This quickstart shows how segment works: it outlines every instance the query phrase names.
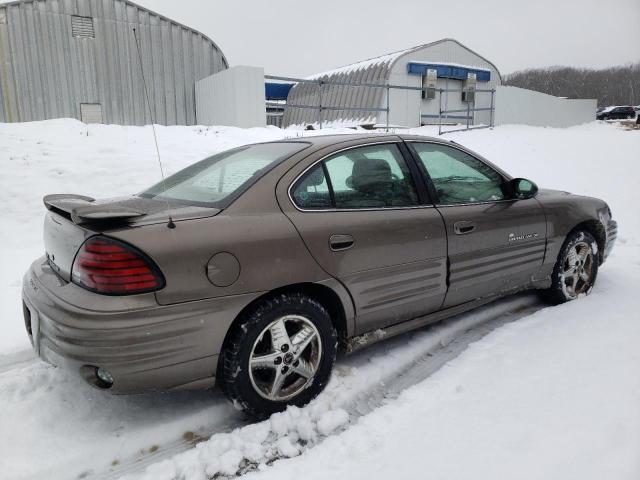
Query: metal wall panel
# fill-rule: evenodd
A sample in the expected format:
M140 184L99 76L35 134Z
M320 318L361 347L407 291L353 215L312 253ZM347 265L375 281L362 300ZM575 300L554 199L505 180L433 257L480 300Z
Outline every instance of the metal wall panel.
M203 79L196 83L196 101L197 121L198 125L218 125L233 126L243 128L262 127L266 126L264 69L260 67L236 66Z
M595 113L597 106L597 99L567 99L553 96L539 92L524 89L510 86L498 86L495 100L496 110L495 125L512 124L522 124L549 127L557 127L562 128L592 122L595 117Z
M196 31L125 0L24 0L2 5L0 9L0 122L30 121L64 117L80 118L80 103L101 104L104 122L128 125L143 125L151 122L132 28L137 29L154 121L168 125L195 123L195 82L229 67L225 57L213 41ZM93 18L95 38L73 37L71 18L75 15Z

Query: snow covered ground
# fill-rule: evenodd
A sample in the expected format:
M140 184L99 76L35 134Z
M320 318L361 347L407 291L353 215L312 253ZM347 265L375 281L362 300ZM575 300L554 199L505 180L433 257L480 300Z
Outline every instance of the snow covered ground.
M447 136L484 155L515 176L531 178L541 186L605 198L619 223L619 240L613 255L601 270L597 286L591 296L560 307L546 308L532 295L516 296L432 328L388 341L338 361L336 373L326 392L306 409L294 409L263 423L250 425L217 394L202 392L115 398L96 391L65 373L31 359L20 306L20 279L32 259L42 254L41 227L44 210L40 197L48 193L74 193L103 197L135 192L158 181L159 174L150 127L88 126L69 119L27 124L0 124L0 198L4 207L0 239L0 317L3 332L0 338L0 461L2 478L85 478L111 471L113 477L152 463L148 471L129 474L131 478L202 480L208 475L229 474L256 468L248 477L287 478L300 474L313 478L414 478L428 475L433 478L585 478L640 479L640 300L634 288L640 283L640 219L636 186L640 178L640 131L624 131L614 125L595 123L563 130L518 126L454 133ZM165 172L170 173L205 156L237 145L302 134L273 128L244 130L225 127L158 127ZM437 347L489 321L497 325L523 317L493 331L427 379L410 375L412 387L388 396L392 379L411 368L421 369L438 357ZM171 456L215 432L219 432L188 451ZM433 128L421 128L410 133L433 134Z
M604 270L596 293L574 304L545 309L517 322L504 326L475 344L428 379L408 389L397 399L361 419L349 428L295 459L278 461L262 472L248 475L247 479L261 480L287 478L326 479L416 478L495 479L640 479L640 321L636 288L640 281L640 262L636 258L631 266L618 255Z

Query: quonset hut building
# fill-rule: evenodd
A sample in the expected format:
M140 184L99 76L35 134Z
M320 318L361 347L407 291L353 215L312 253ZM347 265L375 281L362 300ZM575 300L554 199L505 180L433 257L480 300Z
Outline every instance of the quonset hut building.
M492 94L481 90L491 90L501 84L501 76L495 65L485 58L453 39L445 39L367 60L309 77L308 80L353 84L386 84L424 88L413 90L389 89L389 124L398 126L413 127L438 122L440 108L445 111L460 110L443 116L446 121L459 122L466 121L466 108L487 109L470 113L472 124L489 124L491 119ZM387 89L361 86L325 84L320 89L317 83L301 82L294 85L288 96L283 118L283 126L296 125L318 125L321 113L324 126L333 124L370 125L386 123L387 96ZM318 107L321 99L323 109L320 113L318 108L298 108L294 106ZM440 94L437 89L450 90ZM367 108L380 110L366 112ZM354 106L361 110L348 110Z
M22 0L0 5L0 122L21 122L65 117L78 119L88 123L112 123L124 125L142 125L152 123L148 111L133 29L137 30L154 122L167 125L191 125L196 123L195 100L195 82L228 68L227 60L216 44L203 34L126 0Z

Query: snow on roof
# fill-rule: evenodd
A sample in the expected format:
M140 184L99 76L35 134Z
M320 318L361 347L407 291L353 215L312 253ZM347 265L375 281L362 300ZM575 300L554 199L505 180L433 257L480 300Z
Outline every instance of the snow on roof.
M397 52L373 58L327 71L315 74L311 76L307 77L307 79L312 80L317 79L321 77L354 72L359 70L377 66L382 64L386 64L388 65L401 56L413 50L413 48L407 49Z
M388 66L400 57L418 50L445 42L453 42L470 51L476 55L480 56L456 40L450 38L446 38L426 44L405 49L365 60L359 62L309 76L305 79L314 80L322 77L350 73L365 69L382 65ZM490 71L487 67L483 67L443 62L431 62L440 65L454 66ZM429 62L419 61L415 61L412 63L419 63L428 64ZM487 63L492 64L487 59Z

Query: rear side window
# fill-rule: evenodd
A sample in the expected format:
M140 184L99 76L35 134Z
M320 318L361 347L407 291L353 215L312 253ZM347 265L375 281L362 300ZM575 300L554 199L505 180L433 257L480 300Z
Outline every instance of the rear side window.
M296 185L292 192L292 197L295 204L301 208L308 209L322 209L331 208L333 204L327 181L324 172L323 164L319 163L306 174Z
M292 198L298 207L306 209L324 209L328 208L347 209L399 207L413 206L419 203L415 187L408 167L396 144L382 144L351 149L335 155L316 165L292 187Z

